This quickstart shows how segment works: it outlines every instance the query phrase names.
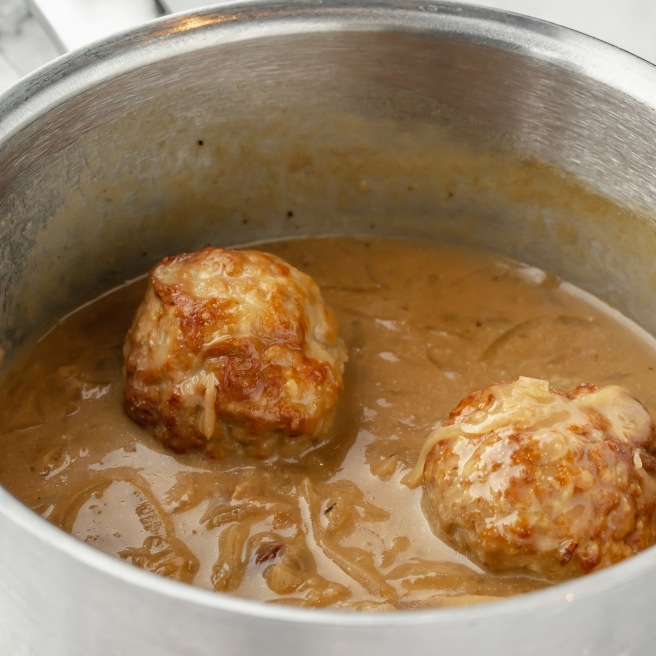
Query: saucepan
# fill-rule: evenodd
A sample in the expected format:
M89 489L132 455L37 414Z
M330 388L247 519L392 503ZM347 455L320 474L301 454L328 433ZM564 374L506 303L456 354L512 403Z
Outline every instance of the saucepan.
M0 344L5 364L21 346L55 320L95 294L139 274L163 256L209 243L236 244L298 234L388 234L449 240L492 249L551 270L609 302L648 331L656 332L654 263L656 259L656 69L644 61L591 38L538 20L473 6L427 0L320 1L236 0L190 13L164 17L67 54L17 84L0 98ZM315 654L457 654L478 652L513 654L649 654L656 638L651 612L656 579L656 550L651 549L606 570L535 593L468 608L382 613L351 613L267 605L178 584L115 560L61 532L0 488L0 644L5 654Z

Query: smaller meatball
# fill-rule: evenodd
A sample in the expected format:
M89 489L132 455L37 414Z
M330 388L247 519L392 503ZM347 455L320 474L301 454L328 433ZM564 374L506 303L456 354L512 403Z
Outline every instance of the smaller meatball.
M328 431L334 409L343 387L342 372L347 355L334 318L313 279L273 255L251 250L230 250L208 247L198 252L166 258L151 270L145 297L136 313L124 345L124 405L129 416L178 453L196 448L215 458L238 453L268 458L281 441L318 439Z
M561 580L609 566L648 547L656 542L656 436L653 422L645 408L620 387L583 385L568 393L550 388L547 381L521 377L516 382L493 385L470 395L450 414L449 419L429 436L415 472L408 477L409 484L418 484L423 474L423 508L432 529L437 535L487 569L498 572L524 572L549 580Z

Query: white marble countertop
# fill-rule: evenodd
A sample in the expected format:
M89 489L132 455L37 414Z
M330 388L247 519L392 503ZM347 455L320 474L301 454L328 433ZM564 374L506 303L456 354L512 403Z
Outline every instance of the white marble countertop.
M537 17L581 31L623 48L656 64L656 0L650 0L539 0L479 0L475 3L470 0L461 0L470 3L500 8ZM24 0L0 0L0 92L22 77L57 56L57 50L38 22L30 13ZM197 0L166 0L166 6L173 11L180 11L196 8L210 3ZM113 0L104 0L110 4Z

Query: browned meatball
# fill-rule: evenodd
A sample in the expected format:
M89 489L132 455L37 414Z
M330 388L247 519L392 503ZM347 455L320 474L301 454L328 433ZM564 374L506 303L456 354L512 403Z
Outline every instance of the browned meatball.
M645 408L620 387L583 385L568 393L552 389L546 381L520 377L516 382L494 385L470 395L451 413L449 419L429 437L418 466L423 462L423 508L434 532L486 568L498 572L523 571L551 580L568 578L616 563L656 542L656 437L653 423ZM422 476L419 469L414 482Z
M130 417L177 452L199 448L214 458L237 452L266 458L281 440L319 437L328 429L333 409L343 388L342 373L347 353L332 314L323 301L318 287L312 279L274 255L251 250L230 250L208 247L198 252L166 258L151 271L145 296L135 316L124 345L124 405Z

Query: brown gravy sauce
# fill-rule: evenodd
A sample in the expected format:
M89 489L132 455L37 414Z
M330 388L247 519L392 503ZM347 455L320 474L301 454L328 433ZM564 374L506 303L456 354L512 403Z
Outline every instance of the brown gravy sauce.
M487 575L433 536L420 509L420 490L410 490L399 481L414 464L429 431L470 391L521 375L548 379L554 386L569 390L582 382L623 385L655 415L655 341L611 309L551 275L496 255L438 243L390 239L352 238L306 238L260 245L313 276L337 315L349 352L344 389L333 434L291 461L211 460L198 454L174 455L125 417L121 403L121 348L126 331L144 288L140 280L105 295L68 316L15 360L0 389L0 482L42 516L96 548L160 574L208 588L275 603L374 609L437 607L478 602L537 589L547 584L527 577Z

